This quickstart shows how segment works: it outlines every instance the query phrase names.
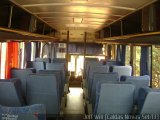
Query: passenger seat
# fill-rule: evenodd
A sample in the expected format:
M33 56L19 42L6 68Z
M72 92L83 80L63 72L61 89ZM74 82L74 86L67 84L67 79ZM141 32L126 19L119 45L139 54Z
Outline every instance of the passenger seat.
M24 101L22 96L21 81L19 79L15 78L11 79L7 79L9 80L4 79L2 80L1 78L0 83L0 105L14 107L19 107L24 105Z

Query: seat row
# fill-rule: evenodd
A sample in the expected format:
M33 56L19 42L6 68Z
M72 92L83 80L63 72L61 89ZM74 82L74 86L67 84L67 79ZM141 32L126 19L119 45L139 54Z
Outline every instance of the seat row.
M53 58L55 59L47 58L35 58L35 61L38 62L52 63L66 63L67 62L65 58Z
M124 94L127 94L131 97L128 97L128 102L130 102L132 107L136 105L137 107L138 105L138 109L137 113L142 113L144 112L139 112L142 108L142 102L138 102L141 97L138 97L142 94L141 91L145 91L147 90L151 92L155 92L155 91L149 88L150 82L150 77L146 75L144 76L140 76L134 77L136 76L131 76L132 70L133 69L129 66L121 66L113 65L115 66L104 65L94 60L89 60L85 67L84 74L85 79L83 81L84 96L85 98L87 109L89 113L92 113L92 109L94 114L95 113L101 113L100 111L104 111L102 113L111 114L125 114L120 111L122 110L121 106L126 105L127 101L123 103L116 107L117 103L121 103L121 97L122 99ZM143 99L144 103L146 99L146 95ZM133 109L130 109L130 110L127 114L131 114L131 110ZM129 90L125 89L127 85ZM125 91L130 91L130 93L126 93ZM155 94L159 94L158 90ZM123 100L127 100L127 97L123 97L126 99ZM153 110L148 108L148 110L152 111ZM112 110L106 108L113 108ZM158 105L159 103L160 102L155 103ZM120 110L117 113L116 110ZM134 98L130 100L129 98ZM141 103L141 108L139 107L140 105ZM106 85L101 85L101 84L105 84ZM147 94L150 95L150 93ZM107 103L105 102L108 101Z
M0 80L0 92L1 94L0 99L0 103L2 106L13 107L17 107L13 109L25 109L24 105L25 106L30 104L32 109L32 105L37 104L42 104L46 110L47 117L55 117L59 116L60 113L62 113L66 103L66 95L68 91L66 90L65 85L65 75L63 74L64 68L56 66L56 69L54 66L54 70L40 70L36 72L38 73L34 73L34 69L12 69L11 72L12 79L8 80Z
M160 113L160 105L159 107L160 101L160 90L150 89L152 88L146 87L140 87L138 91L137 98L134 96L136 95L135 93L137 88L134 84L126 82L98 82L96 90L96 101L93 109L93 113L92 111L89 111L95 115L104 115L102 114L109 115L146 115L146 114L151 116L152 115L159 115ZM120 119L125 119L124 116ZM155 118L158 119L158 118L159 117Z

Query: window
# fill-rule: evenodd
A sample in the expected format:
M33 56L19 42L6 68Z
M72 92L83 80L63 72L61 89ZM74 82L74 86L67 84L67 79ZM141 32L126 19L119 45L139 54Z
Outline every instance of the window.
M24 42L21 42L20 45L19 51L20 55L19 57L20 59L19 58L20 68L23 69L25 65L25 46Z
M155 88L160 88L160 47L153 46L152 49L152 87Z
M35 57L36 49L36 44L33 42L31 42L31 61L35 61Z
M141 51L141 47L139 46L135 46L134 49L134 53L133 51L134 55L134 60L133 64L134 74L136 76L140 76L140 61Z
M130 65L130 61L131 53L130 55L131 51L130 50L130 46L128 44L126 47L126 56L125 65Z
M7 43L2 43L1 46L1 72L0 70L1 74L0 73L1 76L0 77L1 79L5 79L5 73L6 59L6 53L7 47Z

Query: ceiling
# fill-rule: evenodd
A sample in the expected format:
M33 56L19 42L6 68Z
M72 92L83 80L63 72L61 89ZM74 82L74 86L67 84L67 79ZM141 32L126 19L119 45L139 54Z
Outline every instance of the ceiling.
M155 1L156 0L9 0L11 1L18 4L32 13L36 15L45 21L58 30L66 30L75 28L87 30L97 30L102 28L114 22L131 13Z

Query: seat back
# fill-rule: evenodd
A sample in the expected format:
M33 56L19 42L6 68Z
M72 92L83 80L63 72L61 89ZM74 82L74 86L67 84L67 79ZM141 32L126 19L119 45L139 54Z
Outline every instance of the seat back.
M148 87L144 87L146 88L142 88L139 90L138 101L138 114L155 114L159 115L160 113L160 90L158 89L152 89Z
M12 107L0 106L0 119L3 120L46 120L46 111L44 105L40 104L36 104L34 105L22 107Z
M86 68L86 80L90 79L89 78L89 73L92 65L93 68L94 67L99 66L103 66L101 65L103 64L98 61L90 61L88 62L87 62L86 66L85 70Z
M93 82L92 80L91 89L89 100L92 104L93 105L93 109L95 104L96 98L96 86L99 81L106 81L104 82L113 81L118 81L118 73L94 73Z
M150 77L147 75L143 75L145 76L123 76L121 79L121 81L129 82L133 84L134 86L135 84L135 91L134 100L136 104L137 102L139 89L142 87L149 87L150 81Z
M32 74L32 70L30 69L12 69L11 72L11 77L14 78L19 78L21 82L22 86L22 91L24 98L26 95L26 84L27 76L30 74Z
M93 63L93 64L98 62L98 59L96 58L92 59L94 58L85 58L84 65L84 70L83 77L86 78L87 78L88 71L89 67L89 65Z
M45 68L45 63L43 62L32 62L34 70L35 68L37 72L40 70L44 70Z
M120 77L125 75L126 76L131 76L132 72L132 67L130 66L112 66L113 68L113 72L117 72L119 76L119 79L120 81Z
M50 63L51 61L51 59L49 58L35 58L36 63L37 62L41 62Z
M27 79L27 102L29 105L36 104L44 104L46 108L47 114L52 115L58 115L58 114L60 110L60 106L59 91L57 80L55 75L51 74L31 74L33 75L29 75Z
M65 84L67 82L66 79L66 75L65 64L63 63L47 63L46 66L46 70L60 70L62 73L63 80L63 84Z
M42 74L54 74L56 77L59 85L60 97L60 99L63 95L64 88L63 83L62 76L62 72L59 70L41 70L37 73Z
M118 83L103 83L99 82L97 85L96 96L96 103L94 111L95 114L108 114L106 115L115 114L130 114L132 110L133 105L134 89L134 85L130 84Z
M22 96L22 94L21 83L19 79L13 78L14 79L4 80L0 80L0 105L15 107L18 107L23 105L24 103Z
M94 66L90 66L89 71L88 78L87 83L88 81L88 87L89 97L90 95L91 87L93 79L94 75L93 77L94 73L108 73L109 71L109 66L105 66L103 65L99 66L93 65Z

